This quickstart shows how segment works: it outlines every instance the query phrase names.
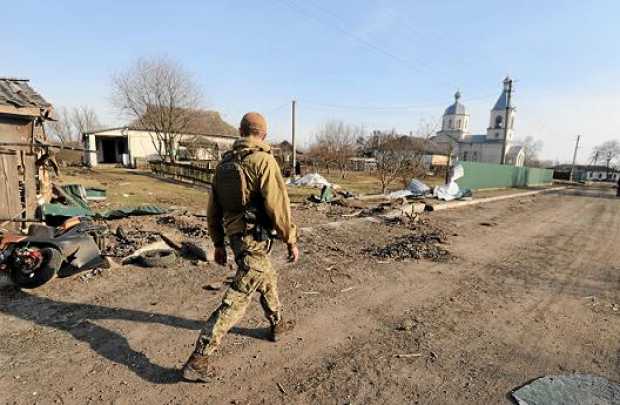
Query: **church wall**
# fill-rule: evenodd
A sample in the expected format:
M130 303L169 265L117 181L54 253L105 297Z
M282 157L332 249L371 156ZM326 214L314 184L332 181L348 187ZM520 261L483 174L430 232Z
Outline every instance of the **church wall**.
M469 161L498 164L500 160L502 145L501 143L459 143L458 156L461 161Z
M462 131L467 132L469 128L469 114L451 114L449 115L444 115L442 123L442 130L458 130Z

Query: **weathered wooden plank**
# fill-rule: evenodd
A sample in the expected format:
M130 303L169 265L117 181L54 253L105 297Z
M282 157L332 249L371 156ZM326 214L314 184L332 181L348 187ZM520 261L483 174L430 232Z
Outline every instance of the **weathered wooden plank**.
M0 151L0 216L6 218L13 218L21 215L22 210L19 197L19 186L18 188L19 175L17 170L18 162L18 156L14 153ZM15 228L16 224L9 224L3 227L8 227Z
M22 154L22 162L24 169L24 175L23 179L25 190L25 208L28 217L34 217L37 207L37 182L38 172L36 166L35 167L36 156L29 154Z

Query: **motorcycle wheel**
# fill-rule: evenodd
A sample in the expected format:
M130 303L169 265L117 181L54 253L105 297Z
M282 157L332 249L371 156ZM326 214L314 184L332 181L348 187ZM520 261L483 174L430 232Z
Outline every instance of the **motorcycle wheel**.
M41 264L35 271L32 277L15 268L11 268L10 275L13 282L19 287L29 289L36 288L46 283L56 275L62 264L63 260L63 256L57 249L51 248L42 248L41 252L43 259Z

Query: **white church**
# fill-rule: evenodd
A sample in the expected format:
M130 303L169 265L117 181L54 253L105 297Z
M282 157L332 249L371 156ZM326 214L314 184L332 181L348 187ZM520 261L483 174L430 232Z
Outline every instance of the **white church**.
M510 77L505 78L502 92L490 113L490 119L486 134L471 134L469 130L470 117L464 105L460 102L461 94L457 91L455 95L455 102L446 109L442 121L442 128L433 139L436 143L453 144L453 155L462 161L470 161L500 164L504 138L506 133L505 164L516 166L523 166L525 158L524 147L513 144L515 109L513 105L509 103L509 95Z

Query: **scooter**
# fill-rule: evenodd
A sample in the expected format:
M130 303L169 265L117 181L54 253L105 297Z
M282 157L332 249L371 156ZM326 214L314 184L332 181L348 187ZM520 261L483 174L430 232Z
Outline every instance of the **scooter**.
M101 254L104 247L106 227L98 225L88 218L81 218L75 217L67 220L61 226L56 227L40 224L34 224L29 227L26 234L8 233L0 236L0 272L8 273L10 278L18 287L30 289L38 287L46 283L56 276L65 277L90 269L108 267L108 262Z

